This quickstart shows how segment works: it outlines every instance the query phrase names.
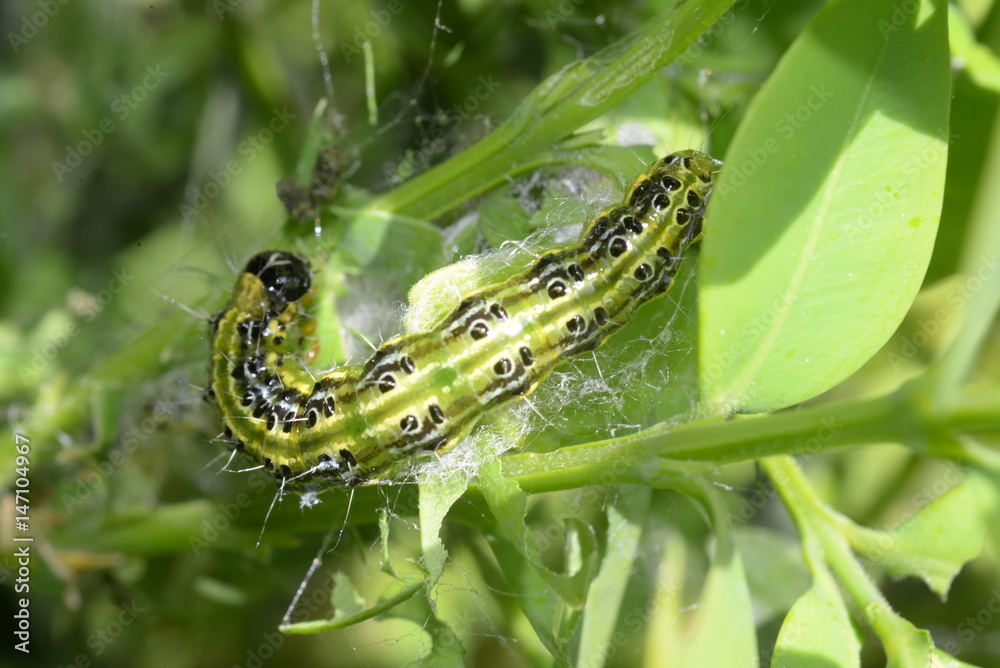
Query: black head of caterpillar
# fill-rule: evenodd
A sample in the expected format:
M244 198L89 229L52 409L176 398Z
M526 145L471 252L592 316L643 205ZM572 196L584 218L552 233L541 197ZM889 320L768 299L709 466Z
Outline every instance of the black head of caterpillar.
M455 310L429 330L396 337L382 344L363 365L344 366L320 377L307 372L289 341L301 331L311 284L309 262L295 254L271 250L253 257L238 280L231 303L212 320L211 392L223 418L226 439L274 474L288 488L307 492L359 484L387 475L414 455L446 449L467 435L485 411L532 391L565 358L600 346L644 303L666 292L673 280L685 249L700 238L705 209L720 162L695 151L682 151L659 160L629 184L622 203L599 214L586 227L578 244L546 251L521 274L467 295Z
M287 304L298 301L308 292L311 286L311 272L308 261L300 256L291 253L278 251L272 251L259 254L250 259L243 272L256 276L262 285L271 305L279 311Z

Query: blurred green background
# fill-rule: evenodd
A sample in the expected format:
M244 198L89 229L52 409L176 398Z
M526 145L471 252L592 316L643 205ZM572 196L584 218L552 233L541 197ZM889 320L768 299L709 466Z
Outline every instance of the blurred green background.
M427 644L417 622L390 618L321 637L284 637L275 630L327 528L342 523L345 501L333 497L306 513L287 501L275 510L259 547L254 546L273 493L270 482L251 476L219 476L216 415L199 400L207 369L206 317L224 302L236 272L248 256L282 241L283 212L273 190L279 178L294 171L315 105L328 92L312 35L310 1L90 2L10 1L0 7L6 42L0 56L0 394L7 423L31 438L32 654L26 659L5 642L0 652L3 665L65 666L403 665ZM347 189L382 194L408 176L459 152L501 122L544 77L628 34L671 3L445 1L436 31L434 3L401 3L399 13L387 14L386 2L322 2L319 26L348 155ZM720 157L747 103L785 49L822 4L743 2L729 21L653 84L667 88L674 105L650 113L684 113L691 128L680 149L708 134ZM479 600L469 665L533 665L543 653L514 605L478 599L483 581L459 572L448 583ZM916 623L961 640L961 626L996 583L996 564L974 564L960 576L946 604L913 580L887 585L890 598ZM337 556L371 592L381 591L385 577L368 554L380 536L371 522L385 506L402 526L413 514L415 491L358 490L346 545ZM952 162L978 166L996 113L996 99L957 75ZM945 215L928 282L951 274L975 183L958 178L948 189ZM829 458L821 472L835 497L843 480L893 462L911 470L899 487L913 486L919 466L898 453ZM971 661L1000 657L1000 622L993 615L963 648ZM996 13L989 4L968 3L984 43L997 44ZM891 505L888 494L854 503L859 518L878 518ZM501 84L469 114L456 113L484 79ZM16 608L9 560L0 587L3 615ZM6 558L14 509L7 495L0 518ZM421 551L415 535L403 536L394 548L415 558ZM731 475L752 494L755 471L748 464ZM370 40L373 89L367 89L362 34ZM471 543L464 548L487 576L492 568ZM310 618L328 611L322 582ZM682 525L696 514L664 503ZM611 665L632 665L623 651ZM773 639L777 621L760 633ZM759 519L782 525L784 516Z

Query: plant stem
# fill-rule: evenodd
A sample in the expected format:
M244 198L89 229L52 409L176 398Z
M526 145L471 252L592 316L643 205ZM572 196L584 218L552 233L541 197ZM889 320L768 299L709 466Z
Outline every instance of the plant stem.
M663 458L719 464L752 460L782 454L810 455L840 446L899 442L923 448L932 437L1000 430L1000 387L990 386L968 389L947 413L935 413L929 404L905 386L890 395L820 405L763 416L738 416L730 420L712 419L674 427L662 423L630 436L562 448L550 453L524 453L504 457L504 473L529 493L575 488L588 485L646 481L649 471L661 468Z
M761 463L777 489L803 537L814 537L822 552L821 556L844 586L865 622L872 628L882 641L890 660L889 665L910 665L910 654L917 651L916 647L901 646L901 641L918 632L911 624L897 614L853 554L848 541L839 530L838 518L816 495L798 464L788 455L764 459Z
M880 591L864 572L852 553L845 538L838 532L836 519L816 495L798 464L789 456L778 456L764 459L761 464L772 481L800 529L815 536L822 547L825 560L842 581L854 600L865 613L870 623L874 620L868 616L868 608L874 606L889 606Z

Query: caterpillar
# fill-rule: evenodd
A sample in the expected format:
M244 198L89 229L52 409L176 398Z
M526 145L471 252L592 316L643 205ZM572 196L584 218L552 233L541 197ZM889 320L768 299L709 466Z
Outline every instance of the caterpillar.
M308 329L308 306L312 298L310 263L290 251L265 251L251 258L237 280L232 298L210 321L211 356L209 396L222 415L224 440L272 473L285 489L312 492L367 483L391 474L395 466L419 454L445 451L466 436L485 412L532 391L562 360L599 347L646 302L665 293L676 275L684 250L701 237L703 216L721 162L689 149L662 158L629 184L622 203L597 215L586 226L578 244L549 250L519 275L469 294L431 330L398 336L383 343L363 365L342 366L318 378L304 368L290 338Z

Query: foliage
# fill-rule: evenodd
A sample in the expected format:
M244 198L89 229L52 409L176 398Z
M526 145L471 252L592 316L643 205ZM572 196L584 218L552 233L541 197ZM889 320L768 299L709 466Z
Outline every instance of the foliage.
M837 0L791 7L718 1L623 9L614 4L442 5L441 31L424 9L389 3L323 5L320 15L336 95L328 101L311 41L308 3L166 3L122 8L116 23L94 6L61 5L31 34L32 6L6 7L5 25L20 27L2 71L4 135L0 392L7 409L4 484L17 485L15 433L29 438L32 665L342 665L346 656L365 665L634 665L909 666L994 665L1000 508L999 408L994 321L1000 295L997 179L997 12L992 4ZM300 509L260 474L222 475L215 415L198 400L207 365L206 316L221 305L243 259L267 247L289 247L315 258L323 364L363 357L363 339L391 335L398 303L411 286L405 326L433 319L466 290L497 280L619 195L622 184L657 154L690 146L725 160L708 213L704 246L668 299L647 308L592 359L576 360L517 408L494 415L461 447L413 472L420 484L379 485L326 493L316 507ZM322 144L334 143L346 157L344 180L320 224L285 219L272 186L284 172L304 181ZM303 591L298 587L318 549L322 562ZM3 526L16 533L13 490ZM17 563L8 560L3 582L14 585ZM19 594L3 589L13 615ZM292 622L281 615L295 597Z

